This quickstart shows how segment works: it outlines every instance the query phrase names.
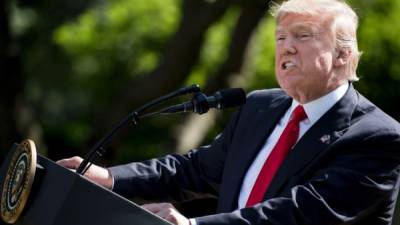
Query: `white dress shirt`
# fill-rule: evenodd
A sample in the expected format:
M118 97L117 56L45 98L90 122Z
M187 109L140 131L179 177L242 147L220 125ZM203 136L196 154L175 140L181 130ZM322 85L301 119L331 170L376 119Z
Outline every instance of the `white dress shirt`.
M267 159L273 148L276 144L286 126L293 111L300 103L293 99L291 106L280 120L274 129L271 134L267 139L263 147L249 168L244 178L239 195L238 202L238 208L244 208L245 206L253 186L262 167L264 163ZM317 99L303 105L303 107L307 115L307 119L300 122L300 127L299 136L297 140L298 141L314 123L315 123L336 103L343 97L347 90L349 86L347 82L336 89L325 95Z
M274 147L286 126L293 111L300 103L293 99L291 106L277 124L271 134L267 139L263 147L256 157L254 161L249 168L244 178L239 195L238 202L238 208L244 208L245 206L253 186L264 163ZM315 123L336 103L344 96L349 86L348 82L347 82L327 94L317 99L303 105L303 106L308 118L300 122L300 128L298 140L302 137L311 126ZM195 219L190 219L191 225L197 225Z

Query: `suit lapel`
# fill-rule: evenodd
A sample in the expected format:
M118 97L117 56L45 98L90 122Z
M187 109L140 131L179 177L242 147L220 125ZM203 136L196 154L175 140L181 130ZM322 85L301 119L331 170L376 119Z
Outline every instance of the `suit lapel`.
M268 199L277 195L279 191L288 179L311 162L314 158L323 153L326 148L344 134L350 125L350 120L357 103L357 95L352 85L350 85L349 89L342 99L338 102L313 125L304 135L290 152L282 164L272 181L263 199Z
M224 191L224 195L220 197L220 201L219 211L228 211L237 207L237 198L239 194L245 174L267 138L288 108L289 108L292 100L286 96L274 100L270 105L266 105L265 107L258 110L255 115L250 116L254 118L247 118L248 124L245 125L246 129L250 129L249 132L243 132L235 147L236 151L233 151L228 160L229 164L224 175L224 182L225 186L222 188Z

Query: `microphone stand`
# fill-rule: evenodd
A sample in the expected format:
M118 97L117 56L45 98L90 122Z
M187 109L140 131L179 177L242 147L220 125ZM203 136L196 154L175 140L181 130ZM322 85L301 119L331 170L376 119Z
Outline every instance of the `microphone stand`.
M92 147L83 160L76 171L79 174L84 175L85 173L90 167L97 158L102 156L106 151L104 147L121 128L131 122L134 126L138 123L140 119L153 115L155 113L151 113L142 115L144 111L165 101L175 97L191 93L199 93L200 89L198 85L192 85L190 86L181 88L168 94L147 103L136 110L135 110L130 113L124 118L108 133L98 142Z

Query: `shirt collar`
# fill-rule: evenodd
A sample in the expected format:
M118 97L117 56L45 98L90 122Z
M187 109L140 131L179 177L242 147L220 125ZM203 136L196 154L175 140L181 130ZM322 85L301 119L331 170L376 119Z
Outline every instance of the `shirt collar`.
M319 98L305 104L303 104L303 107L307 115L309 121L313 124L324 114L336 103L344 96L349 86L349 84L350 83L346 82L334 90L323 96ZM293 111L300 103L293 99L289 115L291 115Z

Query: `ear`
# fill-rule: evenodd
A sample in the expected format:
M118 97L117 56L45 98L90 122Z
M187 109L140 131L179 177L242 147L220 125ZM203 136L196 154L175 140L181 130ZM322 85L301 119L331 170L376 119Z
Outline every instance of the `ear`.
M336 48L336 52L334 62L334 66L339 67L343 66L347 64L348 64L350 57L352 53L352 52L351 48L347 47L343 47L339 48Z

